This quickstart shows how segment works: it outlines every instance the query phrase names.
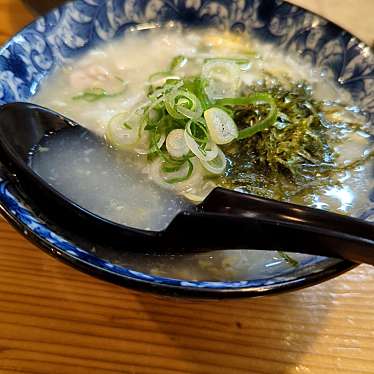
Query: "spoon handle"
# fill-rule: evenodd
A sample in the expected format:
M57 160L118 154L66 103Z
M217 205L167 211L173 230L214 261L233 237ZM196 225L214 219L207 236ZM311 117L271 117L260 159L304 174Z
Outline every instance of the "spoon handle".
M341 258L359 263L368 263L374 265L374 224L365 221L317 209L271 200L224 189L218 187L209 195L196 212L186 213L176 218L167 231L169 239L173 239L173 233L179 224L183 224L185 228L184 246L192 248L197 246L218 249L230 248L235 249L243 248L279 250L293 252Z

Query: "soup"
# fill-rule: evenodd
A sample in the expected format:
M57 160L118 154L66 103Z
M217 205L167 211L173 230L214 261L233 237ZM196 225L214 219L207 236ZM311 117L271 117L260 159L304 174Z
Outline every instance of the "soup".
M45 142L35 153L33 168L53 186L83 207L113 221L140 228L156 230L164 228L180 210L203 200L215 186L221 186L259 195L358 216L363 209L366 199L361 199L370 189L368 174L372 154L369 124L365 115L351 102L351 98L326 78L325 73L312 68L294 56L286 56L245 36L204 30L183 31L172 28L163 28L144 32L129 32L124 39L110 42L91 51L69 64L58 69L42 86L33 101L64 114L105 139L109 147L104 151L90 147L89 135L82 139L58 139L59 144ZM236 251L241 263L248 268L248 261L264 266L275 263L279 266L295 265L299 255L293 255L295 262L284 253ZM202 267L214 268L218 261L204 259ZM279 258L285 259L288 264L281 264Z
M138 164L138 160L130 155L123 155L104 145L90 132L83 133L71 131L67 131L59 136L49 136L45 137L32 157L32 168L56 189L70 199L91 212L114 222L137 228L159 231L167 227L178 212L189 206L180 196L172 195L155 184L150 183Z

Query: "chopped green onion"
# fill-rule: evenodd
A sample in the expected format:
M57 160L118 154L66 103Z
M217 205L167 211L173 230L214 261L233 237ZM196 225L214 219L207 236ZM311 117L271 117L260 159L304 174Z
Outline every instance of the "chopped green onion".
M129 125L129 124L125 122L121 125L125 128L131 130L132 128L133 127Z
M139 138L139 132L137 126L137 118L128 113L119 113L112 118L109 123L106 130L105 135L108 142L114 147L121 149L127 149L131 148L138 142ZM129 125L129 120L135 124L133 126Z
M189 119L199 119L202 115L202 109L201 104L198 98L191 92L184 90L176 90L167 95L165 99L165 107L167 111L173 118L178 119L188 118Z
M223 62L233 62L237 64L241 70L247 70L250 68L251 64L251 63L249 59L241 58L230 58L220 57L217 57L213 58L207 58L203 61L206 62L210 62L214 61Z
M221 109L216 107L212 107L204 112L204 117L212 140L217 144L227 144L229 143L238 137L238 129L234 121L231 116Z
M164 78L170 75L170 72L168 71L160 71L162 72L158 72L151 74L148 78L148 80L151 84L154 81L158 80L162 78Z
M184 156L188 154L189 153L189 149L185 141L184 134L184 130L182 129L175 129L171 131L170 131L166 139L166 148L168 152L172 157L179 158Z
M208 142L209 140L209 134L207 129L205 125L197 121L196 122L192 121L191 122L190 126L186 126L186 129L188 133L194 140L200 144L204 144Z
M219 149L218 154L216 158L210 161L206 161L200 160L200 161L204 168L213 174L220 175L218 174L223 174L226 168L227 162L226 158L223 152Z
M207 86L207 81L199 77L196 77L192 79L184 79L184 85L183 87L187 90L194 93L196 96L200 101L203 110L205 110L209 108L212 104L205 91L205 87Z
M192 174L193 170L193 165L190 159L185 160L188 164L188 170L185 176L172 178L170 179L165 179L165 183L166 182L170 184L173 184L185 181L185 180L189 179Z
M265 104L269 105L270 109L268 115L264 119L259 121L252 126L243 129L239 131L238 140L248 138L261 131L271 126L276 122L278 115L278 110L275 102L271 95L264 93L255 93L248 97L232 98L228 98L217 100L216 104L223 106L241 106L256 105Z
M157 72L153 74L148 78L148 84L152 86L161 86L165 84L174 84L179 81L180 81L180 77L174 75L173 76L171 72Z
M180 77L173 75L175 70L177 70L184 66L187 62L188 61L186 57L181 55L180 56L176 56L171 62L168 70L154 73L149 76L148 81L150 85L162 85L166 83L171 83L171 81L176 81L180 80Z
M217 157L218 152L218 148L216 144L208 139L208 141L204 142L200 142L195 140L192 134L191 125L194 123L191 121L189 121L185 128L184 134L186 143L192 153L196 156L201 160L206 161L210 161Z
M174 57L170 64L169 69L170 72L174 72L174 71L183 67L188 61L188 60L185 56L181 55Z
M299 262L290 256L286 253L282 251L278 251L279 256L286 262L293 267L297 267L299 266Z
M102 88L90 88L92 89L88 89L82 93L77 95L72 98L74 100L83 100L89 102L94 102L102 99L109 98L113 98L118 96L124 93L124 89L116 93L110 94L105 90Z
M159 129L157 127L157 129L151 132L150 141L150 150L149 154L154 153L156 153L164 162L177 167L177 166L181 166L186 160L190 158L190 156L186 155L180 158L176 159L174 158L166 152L162 150L161 149L162 143L160 146L160 139L159 141L161 135L158 133Z
M172 164L164 163L163 165L162 163L161 169L163 172L170 173L179 171L183 165L184 164Z

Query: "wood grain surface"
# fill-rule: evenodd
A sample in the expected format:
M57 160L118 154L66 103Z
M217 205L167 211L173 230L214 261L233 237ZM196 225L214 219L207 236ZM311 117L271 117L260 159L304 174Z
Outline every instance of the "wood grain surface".
M0 220L0 374L27 373L44 374L87 373L172 374L185 373L240 374L313 373L374 374L374 269L368 266L361 266L345 275L315 287L285 295L252 300L220 301L194 301L163 298L131 291L95 279L58 262L27 242L6 223ZM19 0L0 0L0 40L4 40L33 18ZM374 26L369 12L368 18L362 17L361 23L367 25L370 32L365 37L368 42L373 35ZM373 14L374 1L356 1L370 6ZM340 0L340 9L352 1ZM345 22L353 22L346 11ZM331 0L319 1L326 4Z

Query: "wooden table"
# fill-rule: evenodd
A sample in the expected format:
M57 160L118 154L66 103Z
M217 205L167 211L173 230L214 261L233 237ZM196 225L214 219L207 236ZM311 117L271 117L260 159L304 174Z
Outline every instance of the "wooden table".
M253 300L210 302L186 301L162 298L130 291L92 278L56 261L30 244L2 220L0 226L0 374L11 373L129 373L133 374L204 373L267 373L271 374L284 373L374 373L374 269L368 266L361 266L345 275L321 285L290 294ZM298 4L307 2L310 7L322 4L322 11L332 15L329 5L339 5L340 14L334 13L333 18L342 24L346 24L368 42L373 35L373 28L374 0L316 0L312 3L298 0ZM0 37L2 42L33 18L19 0L0 0Z

